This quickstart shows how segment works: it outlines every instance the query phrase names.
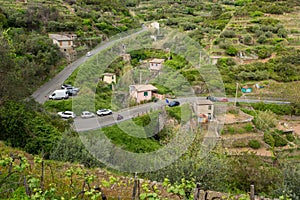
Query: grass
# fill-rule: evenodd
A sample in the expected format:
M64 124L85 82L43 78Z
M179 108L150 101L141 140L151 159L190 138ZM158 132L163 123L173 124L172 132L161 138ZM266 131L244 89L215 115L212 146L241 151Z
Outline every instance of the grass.
M188 104L183 104L183 105L176 107L168 107L166 108L167 114L171 117L175 118L180 123L185 123L189 120L192 113Z
M159 114L159 111L156 111L149 114L134 118L132 120L121 122L117 124L107 127L102 128L101 130L90 131L88 132L94 135L105 134L106 137L115 145L123 149L131 152L140 153L150 152L158 150L161 146L158 141L153 138L153 134L157 128L157 118Z
M140 138L132 136L134 133L134 135L138 135L144 137L146 133L142 131L144 129L133 127L127 120L126 122L122 122L122 125L118 126L119 125L114 125L109 127L105 127L102 129L103 133L102 133L99 130L95 132L99 134L101 134L105 133L104 134L110 139L112 143L120 147L125 150L132 152L139 153L151 152L159 149L161 146L158 141L152 138ZM126 132L120 128L120 126L124 126L128 128ZM130 133L131 135L127 134Z

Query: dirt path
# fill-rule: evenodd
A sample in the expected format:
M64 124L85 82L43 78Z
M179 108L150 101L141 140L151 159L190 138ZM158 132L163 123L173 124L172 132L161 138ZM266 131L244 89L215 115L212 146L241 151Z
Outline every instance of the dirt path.
M261 60L262 63L266 63L267 62L271 59L275 57L277 55L274 53L272 53L270 57L266 58Z
M270 157L273 155L271 151L266 150L265 148L261 148L256 150L249 148L231 148L227 150L229 151L228 152L231 154L240 154L244 152L252 152L259 156L263 156Z
M231 138L238 139L245 138L254 137L258 137L264 135L260 133L243 133L241 134L238 133L234 134L225 134L220 136L224 139L233 139Z

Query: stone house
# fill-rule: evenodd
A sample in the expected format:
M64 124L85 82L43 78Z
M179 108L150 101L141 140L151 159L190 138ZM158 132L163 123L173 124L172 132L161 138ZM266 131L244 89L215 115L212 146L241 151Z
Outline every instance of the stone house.
M162 65L165 60L163 59L158 59L156 58L149 61L149 69L152 71L160 71L162 69Z

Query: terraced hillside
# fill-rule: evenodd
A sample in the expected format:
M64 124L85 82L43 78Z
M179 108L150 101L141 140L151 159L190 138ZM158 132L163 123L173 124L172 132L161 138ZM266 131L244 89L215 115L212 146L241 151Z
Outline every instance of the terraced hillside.
M237 57L236 61L241 64L243 60L255 60L258 58L264 59L265 55L260 55L258 51L262 45L270 50L274 49L276 45L288 45L297 47L298 43L299 23L297 20L299 17L298 7L293 6L300 3L289 1L278 1L274 2L266 1L241 1L237 2L231 1L217 1L212 2L208 1L196 2L185 1L181 2L167 0L158 2L153 0L151 1L140 1L137 7L132 8L133 12L143 20L148 21L156 20L163 26L177 28L181 31L184 31L200 43L207 51L213 55L219 55L227 57Z

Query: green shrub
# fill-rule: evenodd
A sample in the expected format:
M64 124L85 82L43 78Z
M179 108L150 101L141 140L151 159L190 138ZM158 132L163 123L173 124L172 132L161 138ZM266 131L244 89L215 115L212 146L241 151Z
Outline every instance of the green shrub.
M173 107L171 108L167 107L166 112L167 110L167 114L171 117L172 117L178 120L179 122L181 119L181 108L179 107Z
M272 147L274 147L275 141L273 137L270 133L266 132L264 134L263 140L264 142Z
M246 35L244 38L243 42L245 43L243 44L249 45L253 43L252 41L253 39L250 35Z
M225 30L221 35L221 37L229 38L233 38L236 37L235 31L231 30Z
M285 40L283 39L285 38L273 38L272 43L274 45L279 43Z
M286 146L288 142L285 136L283 131L281 130L276 129L274 130L270 133L272 137L274 140L274 146L277 147L281 147Z
M275 141L274 146L277 147L281 147L286 146L288 142L287 141L283 135L277 132L274 132L272 135Z
M286 133L286 138L289 142L293 142L295 139L295 138L292 133L288 133L287 135Z
M253 122L258 129L263 130L269 130L271 128L275 127L275 126L277 123L276 115L272 112L268 110L266 111L259 111L255 117L254 118Z
M292 109L291 105L287 105L273 104L268 104L261 102L257 103L252 104L252 107L256 110L264 111L269 110L276 114L281 115L290 115L292 111Z
M271 55L271 51L272 53L271 49L268 48L264 46L258 46L260 47L256 47L255 50L255 51L260 59L264 59L270 57Z
M253 130L253 125L249 123L245 125L244 124L243 129L247 132L252 132Z
M238 49L234 48L236 47L230 46L226 49L226 53L231 56L235 56L238 52Z
M260 11L253 11L255 12L250 12L250 16L253 17L260 17L264 15L264 13Z
M241 108L241 112L242 110L243 112L252 116L256 116L257 112L256 114L256 111L243 108Z
M254 149L259 149L261 147L261 143L259 141L255 140L251 140L248 142L248 146Z
M231 134L232 134L236 133L236 129L234 127L230 126L227 128L227 131Z
M50 111L55 112L70 110L71 112L72 108L72 99L67 99L69 100L49 100L44 103L45 108ZM80 113L75 113L78 114Z
M268 38L264 35L262 35L258 37L257 42L261 44L266 43L267 39Z

